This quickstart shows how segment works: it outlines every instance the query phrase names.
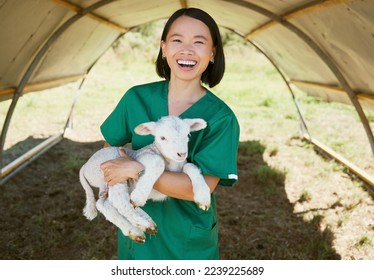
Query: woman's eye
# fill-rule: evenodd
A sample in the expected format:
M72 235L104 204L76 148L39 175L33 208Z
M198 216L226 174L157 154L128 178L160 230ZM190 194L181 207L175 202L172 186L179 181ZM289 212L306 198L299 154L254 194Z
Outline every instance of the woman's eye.
M202 41L196 41L195 44L204 44L204 42Z

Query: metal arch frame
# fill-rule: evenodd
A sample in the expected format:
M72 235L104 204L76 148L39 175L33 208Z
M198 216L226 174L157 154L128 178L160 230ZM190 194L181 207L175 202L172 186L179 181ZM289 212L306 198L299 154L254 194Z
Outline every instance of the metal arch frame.
M44 152L63 139L63 133L56 134L45 141L33 149L36 152L30 151L30 155L23 155L12 163L19 161L14 168L12 166L10 171L3 171L3 156L5 140L14 111L18 101L21 96L26 85L37 66L48 50L53 44L69 27L89 13L101 7L111 3L116 0L102 0L95 3L90 6L79 11L58 28L49 38L34 58L22 78L14 94L6 116L0 138L0 164L1 170L0 185L2 184L21 168L39 155ZM79 88L82 86L84 79L81 83ZM66 127L65 125L64 132Z
M241 0L221 0L226 2L246 8L261 14L271 19L280 24L295 34L309 46L320 58L328 67L332 72L335 76L339 82L341 86L347 94L358 114L362 123L370 144L373 155L374 153L374 137L368 120L353 90L331 57L328 56L309 36L297 27L289 22L283 17L252 3Z

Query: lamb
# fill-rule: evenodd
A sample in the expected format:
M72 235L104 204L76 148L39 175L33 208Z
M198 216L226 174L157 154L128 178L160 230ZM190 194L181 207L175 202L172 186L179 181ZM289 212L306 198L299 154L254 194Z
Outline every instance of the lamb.
M151 234L157 233L157 226L149 215L140 208L150 199L160 202L168 197L153 189L153 185L165 170L176 172L182 172L188 175L192 182L194 199L200 209L208 210L210 206L210 190L197 166L187 162L189 133L206 128L206 122L202 119L181 119L175 116L166 116L155 122L142 123L135 128L135 132L140 135L155 135L154 143L136 151L126 148L125 153L145 166L145 172L135 183L132 179L108 188L104 180L104 175L100 168L101 163L120 157L118 147L107 147L96 152L80 169L80 181L86 193L86 203L83 212L87 219L92 220L97 216L97 210L103 214L107 219L121 229L124 235L138 243L145 243L145 237L144 232ZM99 199L96 201L92 187L99 188Z

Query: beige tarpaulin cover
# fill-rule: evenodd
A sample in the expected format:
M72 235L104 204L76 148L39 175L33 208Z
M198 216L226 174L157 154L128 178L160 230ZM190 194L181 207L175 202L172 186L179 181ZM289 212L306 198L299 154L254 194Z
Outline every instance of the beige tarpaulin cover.
M155 20L166 18L181 7L199 7L211 14L221 26L234 31L250 41L263 50L284 75L288 83L325 99L352 104L358 112L373 147L373 136L364 112L374 114L374 0L332 1L290 0L284 1L266 0L238 1L208 0L102 0L0 0L0 101L13 98L13 106L23 93L56 86L82 78L88 70L119 36L133 27ZM7 128L5 120L1 142L3 148Z

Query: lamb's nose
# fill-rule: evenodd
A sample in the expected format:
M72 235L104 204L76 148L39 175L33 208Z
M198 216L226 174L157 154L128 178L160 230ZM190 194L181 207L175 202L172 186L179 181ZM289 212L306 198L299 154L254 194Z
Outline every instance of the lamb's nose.
M187 154L186 152L182 153L177 153L177 155L181 158L185 158Z

